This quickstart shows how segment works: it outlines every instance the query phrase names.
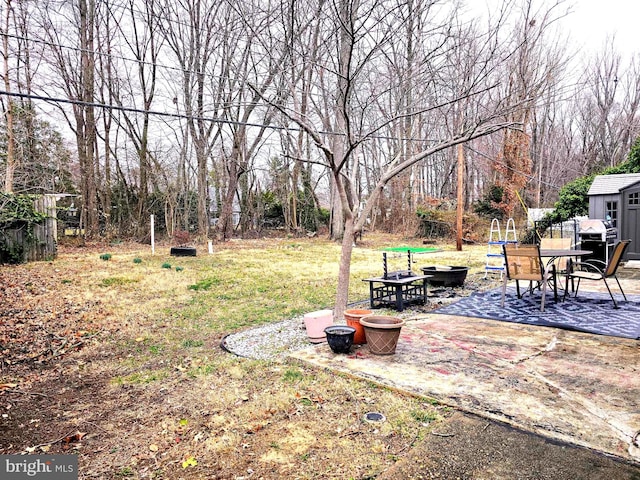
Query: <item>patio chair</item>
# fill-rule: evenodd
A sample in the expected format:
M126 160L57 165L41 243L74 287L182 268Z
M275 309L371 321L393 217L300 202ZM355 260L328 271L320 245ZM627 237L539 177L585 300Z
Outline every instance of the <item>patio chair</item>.
M632 240L622 240L616 244L608 264L601 260L592 259L582 262L576 262L572 264L572 271L568 272L567 276L567 280L572 280L577 279L574 296L577 296L580 284L580 280L584 279L586 280L603 281L612 300L615 309L619 308L607 281L610 278L614 278L616 281L625 301L627 301L626 296L621 286L616 274L619 266L626 250ZM567 290L565 288L565 298L567 294Z
M540 310L544 312L544 307L547 285L554 271L553 263L546 268L545 267L540 256L540 246L535 244L528 245L508 243L503 246L504 257L506 268L506 273L503 282L501 306L504 307L507 283L511 280L515 280L518 299L522 297L519 282L522 280L529 282L529 291L533 294L534 286L534 281L536 287L540 287L541 291L541 303Z
M554 250L567 250L573 248L573 239L568 237L540 238L540 249L543 250L547 249ZM572 263L575 259L572 257L558 257L553 260L553 263L555 270L553 277L554 284L553 285L556 292L558 287L555 283L558 275L566 275ZM565 285L559 285L562 289ZM574 288L572 282L572 292ZM543 257L543 262L545 258Z
M572 248L573 244L573 240L570 238L542 238L540 241L540 250L548 249L552 249L567 250ZM557 272L566 272L567 268L568 258L566 257L555 258L554 262Z

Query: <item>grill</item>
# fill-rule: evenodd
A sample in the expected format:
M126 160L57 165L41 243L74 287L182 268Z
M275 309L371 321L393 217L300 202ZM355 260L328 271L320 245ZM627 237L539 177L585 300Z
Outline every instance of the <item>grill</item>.
M591 219L587 220L583 220L580 224L580 230L578 234L582 240L588 240L599 241L614 242L617 237L617 229L612 226L611 222L604 220Z
M618 231L609 221L598 219L588 219L580 222L580 228L578 235L582 249L594 251L594 253L587 258L582 259L596 259L608 263L609 255L610 251L613 247L617 238Z

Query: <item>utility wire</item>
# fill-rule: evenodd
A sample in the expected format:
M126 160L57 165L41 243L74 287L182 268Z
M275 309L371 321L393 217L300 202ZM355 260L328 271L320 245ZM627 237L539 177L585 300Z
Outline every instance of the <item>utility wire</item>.
M300 127L282 126L259 123L237 121L215 117L208 117L166 112L154 110L145 110L137 108L94 102L90 102L74 99L57 98L55 97L4 91L0 89L0 95L35 100L40 100L49 103L59 103L91 107L107 110L112 110L147 115L153 115L166 118L207 121L220 124L264 128L277 131L300 132L306 131ZM429 142L436 143L442 140L419 138L411 138L377 135L371 135L367 138L383 140L398 140L416 142ZM346 134L337 132L331 132L321 130L317 132L321 135L346 136Z
M104 104L95 102L89 102L29 94L0 91L0 95L52 102L100 108L107 110L113 110L134 113L155 115L166 118L181 119L194 119L238 126L245 126L270 129L278 131L289 131L302 132L303 130L297 127L287 127L247 122L234 121L215 117L197 117L181 114L149 110L143 110L135 108ZM513 172L523 176L531 180L535 180L534 176L518 170L508 165L504 162L494 159L468 145L465 147L488 162L500 164ZM559 190L559 186L543 181L540 182L548 187ZM394 137L377 136L371 138L379 139L398 140ZM326 135L345 135L337 133L320 131L319 133ZM423 139L405 139L407 141L426 141Z
M80 53L85 53L110 59L114 59L151 67L156 67L171 71L179 72L183 74L200 75L213 80L221 80L219 79L229 80L230 76L217 75L212 73L193 70L167 65L153 61L148 61L136 58L129 57L112 53L108 53L93 49L89 49L66 45L42 39L36 39L24 36L2 32L0 30L0 36L2 36L28 43L40 44L51 48L68 50ZM575 92L575 88L583 85L583 82L578 81L561 86L559 91L554 95L562 100L565 92Z
M216 123L243 126L250 126L280 131L303 132L304 130L298 127L278 126L237 121L222 119L215 117L206 117L175 113L164 112L151 110L144 110L131 107L125 107L117 105L94 102L86 102L81 100L60 98L30 94L0 91L0 95L39 100L47 102L54 102L96 107L104 109L154 115L168 118L210 121ZM437 143L442 141L438 139L415 138L379 135L370 134L366 138L384 140L397 140L417 142L428 142ZM324 135L345 136L345 133L331 132L319 130L318 133ZM159 66L163 65L154 63L128 59L130 61ZM89 50L72 47L65 47L61 45L56 45L62 48L68 48L79 51L87 51ZM48 45L57 46L50 42L42 42ZM23 37L18 37L26 41L30 41ZM7 34L0 33L0 35L12 36ZM454 103L450 100L444 103ZM112 54L102 54L98 54L110 56ZM184 71L180 69L175 70Z
M149 115L153 115L167 118L197 120L207 121L215 123L226 124L238 126L246 126L262 128L267 128L275 130L285 130L302 131L298 128L285 127L248 122L235 121L216 117L202 117L177 113L173 113L154 110L147 110L110 104L106 104L95 102L88 102L80 100L60 98L30 94L2 91L0 91L0 95L6 95L12 97L24 98L34 100L41 100L48 103L53 102L76 105L99 108L107 110L112 110ZM335 133L323 132L319 133L339 135Z

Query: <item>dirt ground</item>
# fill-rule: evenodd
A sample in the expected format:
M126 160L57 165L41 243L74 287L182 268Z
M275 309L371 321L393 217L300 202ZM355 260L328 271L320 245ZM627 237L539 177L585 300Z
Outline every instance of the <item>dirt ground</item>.
M168 479L375 478L403 457L437 425L452 413L450 409L379 387L371 383L314 370L297 363L246 360L223 351L219 345L224 333L192 326L165 305L162 293L120 281L107 285L99 275L105 264L97 257L104 249L92 246L62 250L57 261L0 267L0 454L78 454L80 479L164 478ZM370 411L386 411L386 422L379 424L364 422L364 414ZM123 247L116 255L137 255ZM189 306L189 299L170 299ZM151 285L159 283L152 278L144 279Z
M496 422L490 422L483 418L457 412L449 418L443 426L418 445L404 458L378 477L378 480L460 479L511 480L640 480L640 466L607 456L595 451L560 443Z

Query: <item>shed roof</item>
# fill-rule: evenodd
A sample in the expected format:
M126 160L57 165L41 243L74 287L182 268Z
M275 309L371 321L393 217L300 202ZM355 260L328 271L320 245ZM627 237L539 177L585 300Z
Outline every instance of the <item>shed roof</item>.
M640 181L640 173L631 173L629 174L623 174L601 175L596 176L588 192L588 195L606 195L617 194L623 189Z

